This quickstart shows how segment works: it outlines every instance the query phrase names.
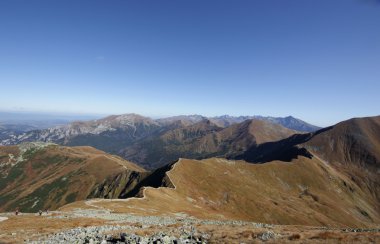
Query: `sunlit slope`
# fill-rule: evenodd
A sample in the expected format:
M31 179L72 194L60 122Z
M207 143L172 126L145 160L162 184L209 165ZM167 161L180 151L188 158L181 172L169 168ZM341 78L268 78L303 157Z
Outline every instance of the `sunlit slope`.
M8 211L18 208L22 211L37 211L40 209L54 209L70 202L85 199L89 197L117 197L124 191L128 191L129 187L132 188L146 174L143 169L118 157L110 155L96 149L89 147L66 147L49 144L33 143L28 143L18 146L6 147L0 147L0 211Z
M103 207L118 212L126 212L149 215L160 214L189 215L201 218L250 220L260 222L280 224L292 224L334 226L370 226L380 222L380 217L372 205L371 197L364 192L349 178L315 158L311 159L301 157L290 163L277 161L260 165L249 164L243 161L231 161L215 158L198 161L185 159L179 160L167 174L176 188L145 188L143 199L134 198L126 200L112 201L100 200L93 204L98 207ZM87 207L83 202L67 206L63 208L67 210L77 207Z

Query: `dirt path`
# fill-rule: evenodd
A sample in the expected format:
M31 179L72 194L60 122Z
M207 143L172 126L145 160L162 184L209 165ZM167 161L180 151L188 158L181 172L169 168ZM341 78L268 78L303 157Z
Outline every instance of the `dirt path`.
M94 208L105 211L112 212L111 210L101 206L97 205L96 204L96 203L107 202L127 201L127 199L89 199L91 200L86 200L85 203L87 205Z
M102 207L96 205L94 204L98 202L102 200L91 199L93 200L86 200L85 203L87 205L94 208L104 210L109 210Z
M117 163L122 166L127 170L129 170L126 165L124 165L121 161L120 163L121 160L115 157L111 156L105 155L105 157Z
M4 221L8 219L8 217L0 217L0 222Z

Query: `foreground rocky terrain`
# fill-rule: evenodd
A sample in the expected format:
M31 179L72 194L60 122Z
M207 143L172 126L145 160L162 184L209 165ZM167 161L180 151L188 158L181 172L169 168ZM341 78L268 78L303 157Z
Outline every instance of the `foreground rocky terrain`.
M128 214L114 213L106 209L86 209L74 209L70 211L56 211L38 216L34 214L23 214L15 216L11 213L0 214L0 231L0 243L7 243L117 243L239 243L290 243L377 243L380 239L380 228L340 228L291 225L274 225L243 221L228 221L199 219L192 217L186 217L179 213L172 216L143 216Z

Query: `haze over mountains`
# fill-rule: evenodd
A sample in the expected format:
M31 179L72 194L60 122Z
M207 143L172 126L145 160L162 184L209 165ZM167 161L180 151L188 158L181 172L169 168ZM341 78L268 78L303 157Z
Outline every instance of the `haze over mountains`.
M71 115L49 114L45 114L26 112L0 112L0 141L28 132L35 130L40 130L62 125L65 125L71 122L78 120L88 120L96 118L96 116L86 115Z
M135 114L124 114L111 116L96 120L72 122L66 125L58 126L46 129L15 133L10 133L3 132L0 144L5 145L16 145L23 142L30 142L34 141L51 142L63 145L74 146L91 146L110 153L119 155L127 159L132 160L146 168L157 168L178 159L179 156L187 156L191 158L204 158L212 156L230 156L238 150L243 151L254 143L260 143L266 140L277 140L285 138L292 134L299 132L307 132L317 130L317 127L290 116L282 118L255 116L242 116L238 117L224 116L208 118L198 115L169 117L155 120ZM266 135L258 135L264 130ZM259 128L251 129L255 126Z

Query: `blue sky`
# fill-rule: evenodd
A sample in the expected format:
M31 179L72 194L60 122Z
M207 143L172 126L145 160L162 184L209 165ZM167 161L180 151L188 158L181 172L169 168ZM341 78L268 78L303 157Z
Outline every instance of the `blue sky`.
M246 0L132 1L80 1L76 0L58 1L35 1L3 0L0 5L0 110L5 110L97 114L116 114L134 112L149 116L165 116L181 114L223 115L262 115L281 116L292 115L321 126L329 125L347 118L380 114L380 0Z

